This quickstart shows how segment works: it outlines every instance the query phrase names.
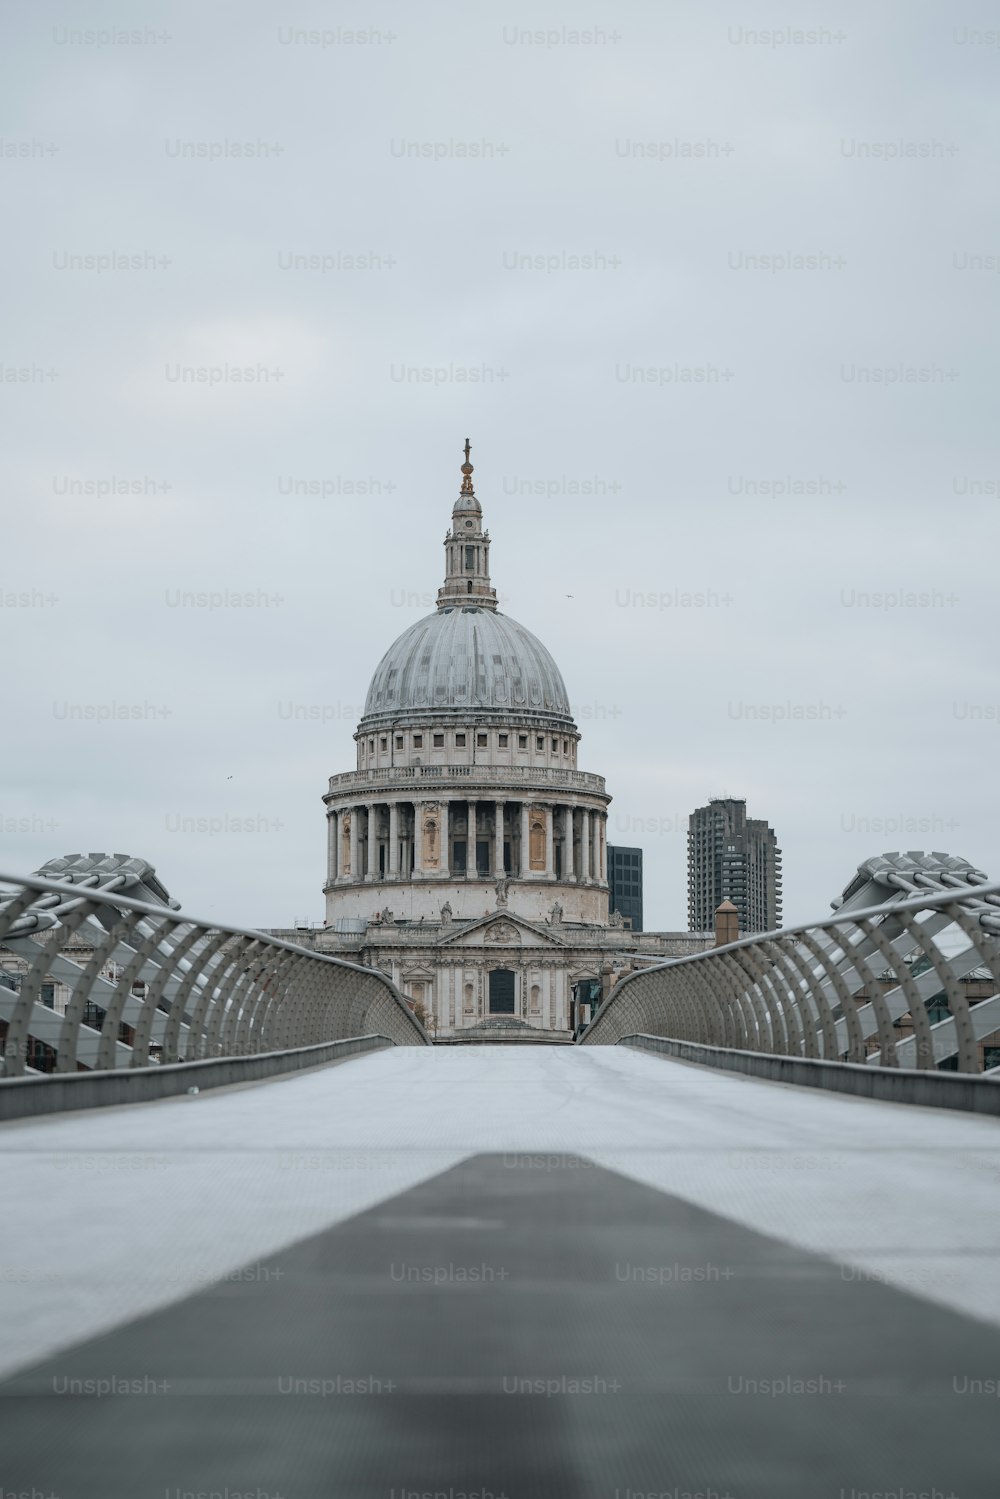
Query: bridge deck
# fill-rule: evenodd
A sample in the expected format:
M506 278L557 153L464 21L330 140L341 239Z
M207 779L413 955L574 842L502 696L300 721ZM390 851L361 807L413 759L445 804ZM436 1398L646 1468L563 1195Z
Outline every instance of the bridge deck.
M3 1126L4 1233L0 1304L4 1328L4 1488L81 1496L127 1492L219 1491L318 1496L438 1491L562 1495L716 1492L742 1499L923 1488L966 1498L995 1493L995 1398L1000 1367L999 1132L997 1121L798 1090L614 1049L479 1048L390 1051L296 1078L135 1107Z

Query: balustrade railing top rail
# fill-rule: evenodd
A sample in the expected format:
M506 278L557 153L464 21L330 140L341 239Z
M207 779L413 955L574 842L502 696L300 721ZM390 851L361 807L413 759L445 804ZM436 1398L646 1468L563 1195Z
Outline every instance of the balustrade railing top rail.
M984 1071L985 1041L1000 1030L1000 883L963 883L943 875L938 889L858 909L846 907L816 922L741 939L736 943L664 962L625 977L611 992L580 1039L582 1044L612 1044L629 1034L646 1034L743 1050L923 1069L944 1065L965 1072Z
M0 900L0 1032L3 1036L3 1077L20 1076L27 1070L63 1072L145 1065L152 1059L166 1062L256 1054L381 1032L397 1044L427 1045L428 1038L396 987L381 972L321 954L254 930L203 920L170 907L138 900L96 886L94 874L58 881L0 873ZM64 1010L57 1007L56 990L66 998Z
M494 784L505 784L518 782L600 793L605 793L605 778L597 774L556 767L477 765L433 765L382 767L339 773L328 778L330 793L366 789L378 785L419 781L423 782L476 781Z

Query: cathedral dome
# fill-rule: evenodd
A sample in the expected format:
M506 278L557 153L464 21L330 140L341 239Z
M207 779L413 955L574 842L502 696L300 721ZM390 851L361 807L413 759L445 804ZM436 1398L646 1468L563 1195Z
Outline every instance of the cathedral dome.
M528 629L500 613L489 573L490 536L482 527L482 508L474 492L469 442L466 438L461 491L453 507L451 528L445 537L446 579L438 592L437 612L416 622L393 642L374 672L357 737L409 718L440 718L442 722L468 721L480 713L520 724L550 727L577 737L566 689L560 672L549 652Z
M545 646L526 628L493 608L454 604L416 622L393 643L377 667L368 692L360 731L410 716L440 715L448 719L483 713L536 722L543 719L564 729L573 727L571 710L561 672Z
M493 901L498 912L510 902L523 922L608 929L607 792L603 777L576 768L580 737L561 672L547 649L532 632L500 610L490 571L491 538L472 485L473 467L467 438L459 492L443 542L445 567L434 610L416 619L392 643L375 668L355 736L356 769L332 776L324 799L328 811L327 922L331 929L355 934L368 953L381 932L397 944L388 973L422 999L431 984L437 1013L444 1004L449 1028L460 1029L489 1013L511 1017L511 1002L528 1026L556 1021L557 998L549 955L524 962L505 948L532 945L513 919L486 927ZM460 968L451 946L435 956L464 923L476 932L471 947L494 939L503 945L457 955L473 969ZM567 963L575 971L589 973L587 953ZM509 980L522 987L512 1002ZM608 938L618 951L620 932Z

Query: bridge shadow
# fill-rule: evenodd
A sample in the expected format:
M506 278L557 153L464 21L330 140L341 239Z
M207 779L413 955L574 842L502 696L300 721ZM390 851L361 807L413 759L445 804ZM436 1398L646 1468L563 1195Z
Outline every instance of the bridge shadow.
M382 1204L229 1276L185 1300L45 1361L4 1382L4 1487L82 1499L213 1491L322 1499L435 1493L573 1499L690 1492L744 1499L839 1499L842 1493L906 1488L972 1498L994 1493L995 1402L981 1396L1000 1371L1000 1333L574 1156L489 1154L476 1156Z

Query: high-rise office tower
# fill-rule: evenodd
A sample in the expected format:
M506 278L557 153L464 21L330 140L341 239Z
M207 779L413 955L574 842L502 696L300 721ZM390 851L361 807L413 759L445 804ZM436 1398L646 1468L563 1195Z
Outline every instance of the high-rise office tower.
M622 917L630 920L632 930L641 932L643 928L643 862L641 849L616 846L608 844L609 916L617 910Z
M691 931L711 931L717 907L725 900L731 901L738 910L740 935L777 929L781 923L781 855L774 832L763 819L747 819L745 799L716 798L690 815L688 837L688 900L689 924Z

